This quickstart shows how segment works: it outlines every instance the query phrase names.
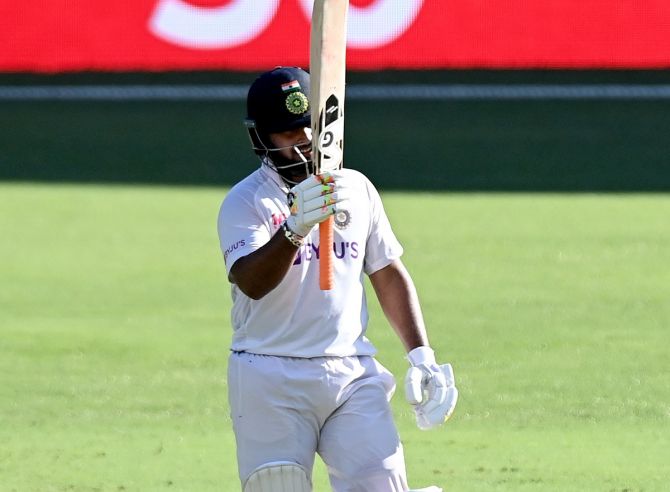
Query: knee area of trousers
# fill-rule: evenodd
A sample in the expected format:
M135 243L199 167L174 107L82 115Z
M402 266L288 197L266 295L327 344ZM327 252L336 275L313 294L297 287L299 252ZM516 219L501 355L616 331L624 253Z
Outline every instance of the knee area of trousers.
M356 462L351 460L340 464L334 471L336 475L344 477L353 482L364 481L370 477L388 478L394 480L398 477L405 477L406 473L403 455L401 449L381 460L373 460L369 462L361 461Z
M312 486L305 469L297 463L285 461L277 461L264 464L255 469L245 481L243 488L243 492L312 492Z

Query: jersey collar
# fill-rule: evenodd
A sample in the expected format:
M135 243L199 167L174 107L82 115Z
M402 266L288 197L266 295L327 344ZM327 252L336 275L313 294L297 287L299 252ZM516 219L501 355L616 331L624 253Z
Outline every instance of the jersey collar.
M261 174L266 178L271 180L275 182L284 192L288 193L289 189L287 185L278 173L271 167L266 158L265 157L262 161L260 169Z

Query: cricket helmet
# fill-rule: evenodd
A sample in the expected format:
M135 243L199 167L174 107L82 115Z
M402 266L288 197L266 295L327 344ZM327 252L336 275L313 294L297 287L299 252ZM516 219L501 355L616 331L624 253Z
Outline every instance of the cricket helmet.
M291 176L304 173L311 174L311 161L290 161L280 154L279 149L275 147L270 138L270 134L311 126L311 116L309 104L310 90L310 75L300 67L277 67L272 70L263 73L251 84L247 97L247 117L245 121L254 152L260 156L288 182L294 184ZM296 173L298 165L303 168Z
M272 133L310 126L311 121L309 104L310 88L310 75L299 67L277 67L262 74L254 81L249 90L247 98L247 120L254 120L257 130L266 133Z

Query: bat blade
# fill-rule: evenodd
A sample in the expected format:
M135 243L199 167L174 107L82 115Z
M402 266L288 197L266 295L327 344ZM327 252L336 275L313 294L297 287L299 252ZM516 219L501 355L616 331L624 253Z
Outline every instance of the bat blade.
M346 61L346 24L348 0L315 0L312 15L310 46L310 66L312 138L313 145L312 156L317 174L342 168L343 162L344 138L344 108ZM323 291L332 289L334 283L333 254L333 218L320 224L320 287Z

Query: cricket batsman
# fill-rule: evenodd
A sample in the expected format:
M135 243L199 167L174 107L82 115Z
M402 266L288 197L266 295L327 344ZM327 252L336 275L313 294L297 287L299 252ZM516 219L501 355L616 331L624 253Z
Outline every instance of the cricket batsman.
M229 402L237 446L238 469L243 492L311 492L311 476L316 452L324 460L334 492L408 492L403 450L389 403L395 388L394 376L375 359L376 348L366 336L368 313L363 274L368 276L385 315L405 347L409 364L404 390L421 429L436 428L452 415L458 396L450 364L438 365L428 340L415 287L400 258L403 251L390 226L377 190L363 174L348 168L315 176L311 161L310 74L297 67L280 67L260 75L248 89L246 125L255 154L260 157L260 167L232 188L223 201L218 218L219 239L232 292L232 343L228 369ZM319 252L326 248L334 248L334 289L319 290ZM319 245L318 224L334 215L334 244ZM440 491L435 486L423 491Z

